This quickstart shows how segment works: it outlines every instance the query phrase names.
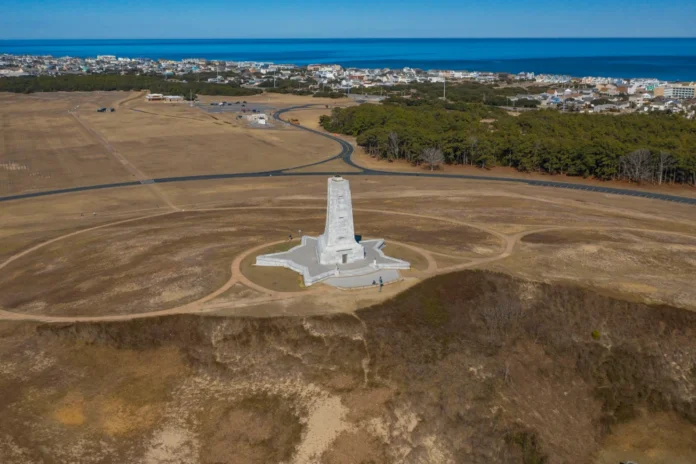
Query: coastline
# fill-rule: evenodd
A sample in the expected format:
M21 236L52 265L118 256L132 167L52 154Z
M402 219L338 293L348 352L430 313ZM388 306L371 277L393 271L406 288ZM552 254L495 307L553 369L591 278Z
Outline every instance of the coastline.
M696 80L696 38L682 38L624 39L620 38L498 39L405 39L181 39L19 40L0 40L0 54L50 55L56 57L68 56L82 58L105 54L137 58L162 59L177 61L193 57L218 61L250 61L303 66L309 64L338 64L347 68L400 68L441 69L514 73L523 72L570 75L575 77L590 76L602 76L612 78L653 78L672 81L685 81Z

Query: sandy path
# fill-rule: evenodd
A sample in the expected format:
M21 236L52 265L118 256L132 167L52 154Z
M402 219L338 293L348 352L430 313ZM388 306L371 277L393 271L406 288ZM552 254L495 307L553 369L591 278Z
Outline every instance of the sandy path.
M126 320L175 314L208 312L227 307L236 307L254 305L274 301L283 300L320 294L327 294L333 291L338 292L347 292L325 286L319 286L301 293L293 292L277 292L258 285L251 281L242 274L240 267L243 259L252 253L269 246L284 242L285 240L271 243L265 243L252 248L237 256L231 265L231 277L225 284L213 292L197 300L178 307L144 313L119 315L99 316L55 316L22 314L4 310L0 310L0 319L13 320L28 320L48 322L107 321ZM161 213L122 220L84 229L51 239L14 255L0 264L0 270L15 261L41 248L56 242L73 237L80 234L116 225L172 214L172 212ZM206 305L206 304L232 287L237 282L261 293L262 297L250 299L243 302L228 302L224 304ZM428 267L424 274L434 276L437 272L437 263L428 250L399 242L394 243L419 253L427 259ZM323 210L323 207L260 207L209 208L190 211L222 211L233 210L278 209ZM465 263L471 265L493 261L497 257L492 257ZM385 210L370 210L388 214L392 212ZM448 220L445 218L429 217L438 220ZM420 215L407 213L406 215L417 217ZM495 236L506 237L496 232ZM508 255L500 255L500 260Z
M92 128L81 118L75 112L70 112L71 115L87 135L88 135L105 148L107 152L113 156L118 161L139 181L146 185L155 196L172 209L177 210L179 209L167 198L158 185L152 182L147 182L150 178L131 163L112 146L96 131Z
M119 108L123 107L127 104L137 100L141 98L146 97L145 96L147 92L143 91L136 94L137 95L130 96L120 100L115 103L115 106L118 106Z
M335 289L325 286L316 287L301 293L295 292L279 292L271 290L254 283L241 273L241 262L250 254L270 246L286 242L282 241L260 244L241 253L231 263L231 277L224 285L207 295L195 301L173 308L143 313L102 316L52 316L16 313L0 309L0 320L55 322L101 321L117 321L177 314L205 313L230 308L248 307L265 303L306 297L322 294L326 295L332 292L343 293L351 291ZM502 251L494 256L472 259L460 264L439 269L432 254L451 256L446 254L431 252L416 246L399 242L394 243L419 253L425 257L429 265L423 273L426 278L432 276L483 265L504 259L513 254L517 245L524 236L550 231L569 230L619 230L656 233L678 236L696 240L696 236L684 233L652 229L612 226L544 226L513 234L504 234L480 224L443 217L397 211L357 208L353 211L370 212L428 219L456 224L474 228L498 237L502 243ZM117 221L72 232L46 241L12 256L0 264L0 270L17 260L45 246L80 234L116 225L172 214L174 212L165 212ZM213 304L205 304L229 290L236 282L259 292L262 296L242 301L224 302ZM285 207L250 206L238 207L191 209L196 212L217 211L283 209L302 210L323 210L324 207L289 206Z

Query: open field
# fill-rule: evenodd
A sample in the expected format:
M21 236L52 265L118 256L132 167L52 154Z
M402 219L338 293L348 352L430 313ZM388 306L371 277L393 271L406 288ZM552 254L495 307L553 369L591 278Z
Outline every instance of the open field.
M330 115L332 109L337 105L329 105L329 109L324 106L306 108L288 112L283 115L283 119L289 121L295 118L301 125L318 130L323 130L319 123L320 117L323 115Z
M141 177L148 178L218 173L260 171L298 166L323 160L339 153L340 147L330 141L281 124L269 128L250 130L246 121L237 119L235 114L211 115L185 104L145 103L138 93L112 92L93 93L61 93L26 96L3 94L0 99L0 196L33 191L137 180ZM289 96L281 99L271 98L266 104L284 106L297 99ZM96 113L96 109L103 106L116 108L116 113ZM124 165L123 158L136 172Z
M237 120L234 115L209 115L200 110L183 105L159 105L143 103L133 106L130 110L111 114L89 113L81 117L105 138L111 146L151 178L201 174L260 171L297 166L323 160L338 153L341 149L328 140L314 136L284 125L275 125L271 128L249 129L246 121Z
M627 459L650 464L693 462L696 445L694 402L696 395L696 287L696 210L693 206L641 198L478 180L362 175L350 175L356 234L386 240L385 253L412 262L402 281L377 289L346 291L320 284L303 289L298 275L286 269L253 267L254 256L289 247L288 234L320 235L324 227L326 177L306 175L204 180L140 185L0 202L0 461L15 464L48 462L163 463L323 463L526 462L536 452L555 463L612 464ZM133 177L276 169L320 160L340 151L336 142L280 124L274 130L251 129L230 115L212 115L181 105L147 105L136 94L0 96L20 118L36 118L37 131L21 135L23 164L45 167L63 152L66 168L37 189L92 183L92 171L106 182ZM33 149L25 137L45 133L59 116L72 124L61 148L49 153ZM86 109L79 116L98 138L67 114L68 107L108 104L118 111L101 115ZM316 99L271 94L270 103L278 107L314 103ZM15 193L31 189L32 176L8 170ZM1 147L20 147L20 127L12 125ZM346 165L335 159L303 172L332 172ZM88 145L105 157L82 162L76 157ZM56 114L30 117L43 104ZM25 97L32 111L15 106ZM137 140L147 132L149 144Z
M246 250L285 238L291 233L321 234L324 222L325 179L304 177L162 184L159 188L179 212L159 206L145 185L116 191L101 198L85 193L9 202L1 208L8 219L3 251L6 258L40 243L45 223L45 240L100 224L105 227L70 236L21 256L5 266L0 277L0 305L6 310L36 316L80 316L141 314L185 308L223 287L233 277L232 262ZM627 199L567 191L557 192L529 187L439 179L410 179L406 190L400 178L355 178L352 183L356 231L366 237L380 237L417 248L439 265L417 271L384 295L388 296L434 273L465 266L483 266L524 277L545 281L578 282L613 294L696 309L696 294L690 283L696 252L696 219L687 205L673 205L667 212L658 201ZM285 306L283 312L301 310L307 299L324 298L325 289ZM195 311L220 310L220 304L211 297ZM348 310L374 302L372 297L348 305ZM326 305L326 312L343 311L340 303ZM250 302L245 300L239 309L248 312ZM284 288L268 288L270 296ZM235 305L228 302L224 309L229 313ZM266 294L258 303L268 304ZM587 202L588 194L597 202Z
M48 96L17 96L1 95L0 100L0 195L8 195L21 192L56 189L81 185L127 181L132 180L131 174L67 112L80 104L86 112L98 106L113 106L118 100L129 97L127 93L120 93L80 94L75 95L55 94Z

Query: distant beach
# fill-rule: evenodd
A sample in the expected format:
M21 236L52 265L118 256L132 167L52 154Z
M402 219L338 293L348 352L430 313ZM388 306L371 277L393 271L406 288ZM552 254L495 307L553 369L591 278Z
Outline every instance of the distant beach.
M269 62L305 65L312 63L332 63L347 67L370 68L400 68L443 69L518 73L523 71L536 73L626 78L649 77L674 81L696 81L696 38L603 39L186 39L150 40L0 40L0 53L84 57L106 54L126 57L180 60L186 58L203 58L212 60Z

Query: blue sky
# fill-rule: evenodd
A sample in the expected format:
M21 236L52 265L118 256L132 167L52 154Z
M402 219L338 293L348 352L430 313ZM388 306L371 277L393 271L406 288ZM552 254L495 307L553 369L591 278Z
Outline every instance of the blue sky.
M586 0L582 2L553 2L546 0L491 0L474 2L466 0L345 0L340 2L312 0L149 0L2 0L0 19L0 39L125 38L311 38L362 37L696 37L696 0L614 2L603 0Z

